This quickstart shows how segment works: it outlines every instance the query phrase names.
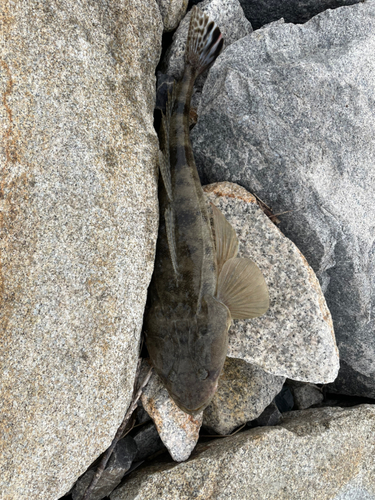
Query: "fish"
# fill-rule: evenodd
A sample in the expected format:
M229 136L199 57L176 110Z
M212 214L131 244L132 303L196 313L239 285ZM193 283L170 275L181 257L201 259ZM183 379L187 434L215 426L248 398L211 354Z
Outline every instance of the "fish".
M162 116L159 135L160 145L158 197L160 215L154 269L149 289L144 324L145 341L151 362L171 397L180 409L193 416L207 407L216 392L228 349L228 330L233 319L253 318L264 314L269 306L268 288L262 273L255 263L249 259L237 257L239 244L235 231L220 210L212 204L210 215L196 167L189 135L189 123L190 103L195 79L215 61L223 46L223 39L219 28L209 16L194 5L192 9L185 55L185 63L183 77L173 88Z

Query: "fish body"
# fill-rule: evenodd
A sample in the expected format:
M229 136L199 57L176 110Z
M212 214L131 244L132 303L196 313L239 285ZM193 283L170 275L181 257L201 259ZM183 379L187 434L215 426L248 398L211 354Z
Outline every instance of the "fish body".
M185 68L182 80L178 83L169 99L165 115L162 120L160 138L161 146L159 190L160 222L154 272L150 287L144 327L146 342L152 363L171 396L181 409L191 414L201 411L209 404L217 388L218 380L226 357L230 322L236 315L235 308L239 298L236 286L244 280L238 276L239 261L245 261L257 275L250 291L248 285L246 291L253 293L254 283L259 293L251 303L253 317L262 313L268 308L268 293L263 277L255 264L246 259L237 259L238 241L233 229L218 209L213 206L213 217L215 225L215 239L212 232L210 219L195 163L189 136L189 119L190 103L195 78L213 63L222 48L222 39L219 27L197 8L193 6L185 57ZM234 293L228 289L234 287Z

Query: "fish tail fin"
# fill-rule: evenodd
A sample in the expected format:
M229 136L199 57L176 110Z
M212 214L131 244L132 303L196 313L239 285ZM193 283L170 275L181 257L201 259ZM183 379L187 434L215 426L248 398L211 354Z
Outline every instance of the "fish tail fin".
M201 11L198 7L194 6L191 11L191 17L186 48L185 57L186 63L190 64L197 72L197 75L201 73L213 63L219 54L223 46L223 39L219 28L216 24L208 15Z

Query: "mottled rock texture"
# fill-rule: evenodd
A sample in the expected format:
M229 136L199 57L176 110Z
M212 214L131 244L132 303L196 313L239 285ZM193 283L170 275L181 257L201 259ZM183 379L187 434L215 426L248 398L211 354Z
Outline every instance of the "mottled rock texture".
M2 500L56 499L63 495L101 452L109 446L130 401L138 355L139 338L147 289L152 273L157 225L156 168L158 143L153 127L153 109L155 94L155 69L160 53L162 26L160 13L155 1L115 0L109 3L81 1L49 2L3 1L0 6L1 32L0 106L1 148L1 219L0 252L1 256L0 359L1 366L0 489Z
M375 430L375 408L369 404L350 409L332 408L307 410L284 414L284 422L279 426L257 428L226 438L198 445L193 457L183 464L156 464L131 475L128 481L111 495L111 500L149 500L159 498L166 500L223 499L240 500L246 499L269 500L332 500L375 499L375 446L373 438Z
M218 434L229 434L237 427L249 421L256 419L271 402L280 391L286 378L284 377L278 377L270 374L259 368L239 359L227 358L224 366L222 375L220 376L218 389L210 405L204 410L203 419L203 425L211 431Z
M283 212L280 228L299 248L318 276L332 315L341 358L355 374L348 378L344 363L335 388L355 395L362 386L361 396L375 397L375 233L374 106L375 84L375 1L370 1L323 12L303 25L277 24L261 29L229 46L212 67L204 88L198 122L192 133L194 154L204 182L227 180L239 183L258 196L277 213Z
M243 359L272 374L306 382L323 383L332 381L336 378L339 367L339 359L333 330L331 317L315 274L295 245L281 233L261 209L252 195L242 187L231 183L218 183L204 187L207 198L219 208L236 231L240 243L239 256L246 257L254 261L262 271L269 289L270 307L265 315L251 320L237 320L233 322L229 332L229 341L228 356Z
M188 5L188 0L157 0L158 5L163 19L164 31L171 31L175 29L178 25L185 13Z
M195 446L199 437L199 432L203 418L203 412L193 416L187 414L180 409L178 407L170 397L167 390L162 383L155 371L154 371L141 397L142 405L151 417L155 424L160 437L173 459L178 462L187 460Z

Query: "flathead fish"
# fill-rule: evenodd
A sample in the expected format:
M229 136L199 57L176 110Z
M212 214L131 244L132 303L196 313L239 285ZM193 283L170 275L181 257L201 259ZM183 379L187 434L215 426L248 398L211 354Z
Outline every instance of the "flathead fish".
M190 414L196 414L207 406L215 393L226 356L228 343L228 330L232 319L252 318L263 314L268 308L269 303L267 286L259 268L250 259L238 258L238 240L234 230L219 210L212 205L213 231L193 155L189 134L189 120L190 102L196 77L212 64L221 51L223 41L219 28L209 17L197 8L193 6L185 55L185 65L182 80L175 86L162 119L160 137L161 145L159 190L160 222L154 271L149 291L144 327L146 343L153 366L165 385L171 397L182 410Z

